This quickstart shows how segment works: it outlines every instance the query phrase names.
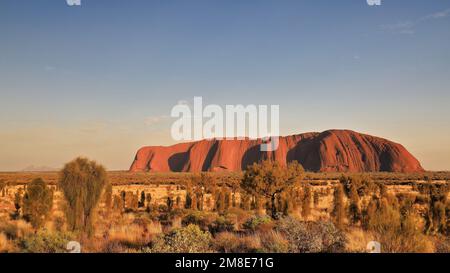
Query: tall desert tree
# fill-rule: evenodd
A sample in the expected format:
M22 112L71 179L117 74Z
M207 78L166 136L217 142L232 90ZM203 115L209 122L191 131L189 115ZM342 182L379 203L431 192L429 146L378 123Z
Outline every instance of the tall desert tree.
M255 163L249 166L245 172L241 184L242 189L247 193L254 196L266 198L270 200L271 214L273 218L277 218L277 211L276 200L282 193L292 188L302 179L304 172L303 167L295 161L288 164L286 168L282 166L276 161L271 161L267 160L257 164Z
M74 231L78 231L83 232L90 236L93 234L93 222L94 212L99 202L104 188L107 183L107 175L104 167L98 164L94 161L79 157L65 165L60 174L59 184L67 203L66 215L69 228Z
M339 184L335 187L333 197L333 205L332 218L334 222L335 225L340 229L344 228L345 214L345 207L344 195L345 195L344 191L344 187L340 184Z
M6 189L7 185L5 181L4 180L0 180L0 191L2 195L2 197L5 197L6 193Z
M46 184L41 178L37 178L30 183L27 188L22 200L23 204L23 216L26 220L30 222L33 227L36 228L42 227L45 221L48 217L51 211L53 203L53 192Z
M17 217L21 216L20 215L20 211L23 205L23 190L24 189L20 188L15 192L14 197L14 205L16 210L15 215Z
M104 193L105 203L105 207L107 212L109 212L112 206L113 198L113 194L112 185L111 183L107 183L105 187Z
M312 193L311 186L308 184L307 183L304 187L304 189L302 201L302 216L305 220L306 219L310 216L311 212L311 205Z

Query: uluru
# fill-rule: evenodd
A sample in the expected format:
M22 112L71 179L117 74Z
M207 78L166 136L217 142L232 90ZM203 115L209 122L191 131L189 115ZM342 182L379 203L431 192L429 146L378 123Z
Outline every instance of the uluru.
M418 172L424 171L419 161L400 144L382 138L347 130L328 130L320 133L314 132L288 136L279 138L278 150L267 152L260 151L261 139L253 140L246 139L240 140L215 139L184 143L168 146L149 146L139 149L129 171L160 172L239 171L244 169L250 164L266 159L275 160L284 165L292 161L298 161L307 171L324 172Z

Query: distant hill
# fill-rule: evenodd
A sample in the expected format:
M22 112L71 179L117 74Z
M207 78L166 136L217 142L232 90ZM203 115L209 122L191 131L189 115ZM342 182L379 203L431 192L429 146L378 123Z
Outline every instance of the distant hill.
M261 152L259 146L263 140L205 140L194 142L182 143L167 147L159 146L150 146L139 149L129 171L178 172L223 171L236 171L245 169L248 165L265 159L275 160L284 165L288 162L296 160L308 171L326 172L420 172L424 171L419 161L400 144L385 139L348 130L330 130L320 133L307 133L284 137L280 137L278 150L271 152Z
M21 170L18 171L21 172L50 172L59 171L59 168L55 168L46 166L37 166L31 165Z

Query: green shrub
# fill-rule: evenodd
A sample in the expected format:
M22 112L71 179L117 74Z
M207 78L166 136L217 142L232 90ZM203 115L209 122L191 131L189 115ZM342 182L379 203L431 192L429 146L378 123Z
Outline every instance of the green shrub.
M42 179L39 178L34 180L29 184L23 197L23 215L24 219L31 223L34 228L42 227L45 221L48 217L51 211L53 204L53 192L46 184Z
M209 231L214 234L215 233L227 231L229 232L234 231L235 224L231 219L224 216L219 216L216 220L209 225Z
M302 179L304 172L303 167L296 161L290 162L287 167L283 167L276 161L265 160L259 164L255 163L252 165L248 166L241 183L242 189L248 194L257 197L270 199L271 215L275 220L278 217L277 200L284 192L288 192L290 190Z
M208 230L211 224L215 221L217 216L213 213L201 211L191 211L190 213L185 216L182 220L182 225L185 226L192 224L199 226L202 230Z
M261 227L261 225L267 225L272 223L272 221L271 217L267 216L255 216L250 218L243 224L243 228L251 231L255 231Z
M353 175L342 175L339 179L339 181L344 188L345 194L349 197L350 197L352 189L354 191L361 197L371 194L375 193L378 189L379 187L373 182L371 178L366 175L357 174Z
M65 253L69 251L66 248L67 244L72 238L71 234L58 232L50 232L44 229L39 231L35 234L31 234L26 236L20 240L19 244L21 248L24 252L33 253Z
M179 228L172 231L165 235L162 235L157 238L153 244L150 252L161 253L206 253L211 252L211 238L212 240L211 233L202 231L197 225L192 225L192 224L185 227Z
M104 188L107 183L107 176L105 168L97 163L84 158L78 158L65 165L60 174L59 185L67 202L66 214L68 226L71 231L80 231L85 233L89 236L93 235L94 231L94 227L93 223L94 219L94 211L97 206Z

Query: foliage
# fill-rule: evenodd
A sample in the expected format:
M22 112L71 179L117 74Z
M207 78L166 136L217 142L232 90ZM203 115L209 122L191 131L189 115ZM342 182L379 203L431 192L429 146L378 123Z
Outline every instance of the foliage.
M344 225L345 217L345 206L346 208L344 201L344 190L342 185L337 185L335 188L333 196L334 196L333 201L333 208L332 215L333 221L337 228L342 229L343 229Z
M280 220L276 228L276 230L282 233L289 243L289 252L296 253L312 253L325 252L330 253L339 252L343 252L345 248L346 239L343 233L339 230L330 222L325 222L321 221L317 222L302 222L290 217L287 217Z
M72 235L67 233L55 232L51 232L47 230L43 229L44 230L39 230L36 234L28 235L21 239L19 243L20 247L24 252L35 253L64 253L68 252L66 249L67 243L72 240Z
M255 216L250 218L243 224L243 228L251 231L255 231L262 225L267 225L272 223L272 219L270 217L266 216Z
M339 178L339 182L341 183L344 188L345 193L349 198L353 190L361 197L365 196L372 193L375 193L379 188L368 175L364 174L354 174L352 175L343 175Z
M209 230L212 234L220 232L228 231L229 232L234 231L235 227L235 224L233 220L228 217L222 216L218 216L215 221L212 222L209 226Z
M212 223L216 220L216 216L215 214L210 212L196 211L190 211L182 220L182 225L185 226L192 224L199 226L202 230L208 230Z
M265 160L259 164L255 163L247 167L247 169L241 182L242 189L251 195L261 197L268 198L271 202L271 216L276 219L278 213L276 203L276 198L282 193L294 187L302 178L304 171L303 167L296 161L291 162L285 167L282 166L276 161Z
M45 221L48 217L51 211L53 204L53 192L46 184L42 179L39 178L32 181L28 186L26 190L25 194L23 198L23 217L32 224L33 227L36 228L42 227Z
M85 233L89 236L93 235L94 229L93 223L94 217L94 211L97 206L101 196L103 189L107 183L107 175L104 167L96 163L85 158L76 158L76 159L66 164L60 174L59 186L62 190L68 205L66 212L67 222L70 230L75 231L80 231Z
M376 209L369 214L369 218L367 222L367 229L373 232L377 241L381 242L382 248L382 252L396 253L397 252L425 252L430 251L430 247L427 243L423 234L415 227L417 226L415 217L410 214L401 215L399 208L391 204L387 199L383 198L378 202L373 202L371 207Z
M206 231L202 231L197 225L187 225L189 226L176 229L168 233L169 234L159 236L155 241L151 249L152 252L165 253L204 253L211 252L211 242L212 238L210 233Z
M2 195L2 197L5 197L6 193L6 191L7 183L3 180L1 178L0 183L0 191Z
M145 204L146 196L144 191L141 191L140 198L138 205L139 208L141 208L145 207Z
M308 184L304 186L304 189L302 201L302 211L301 211L303 219L307 219L311 213L311 198L312 200L311 191L311 186Z
M104 193L105 199L105 206L108 212L111 209L113 200L112 193L113 195L112 185L111 183L107 183L105 189Z

